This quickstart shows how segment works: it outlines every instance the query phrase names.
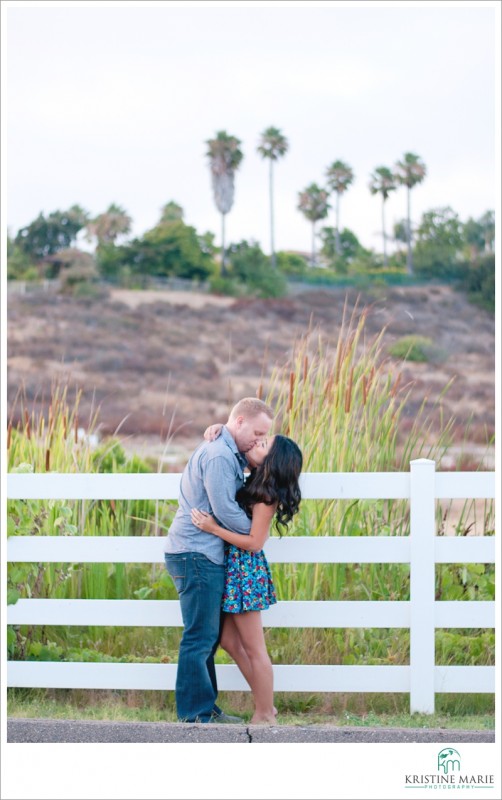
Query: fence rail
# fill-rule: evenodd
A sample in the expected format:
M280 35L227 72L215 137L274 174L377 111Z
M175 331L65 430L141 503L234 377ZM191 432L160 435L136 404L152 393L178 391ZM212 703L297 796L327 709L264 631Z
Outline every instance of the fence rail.
M409 692L411 712L433 713L436 692L495 692L495 671L493 667L435 667L434 629L456 627L482 628L495 626L495 603L480 601L434 601L436 563L495 563L495 537L441 537L435 533L435 503L437 499L490 499L495 497L495 474L491 472L459 473L435 473L435 462L423 459L410 462L410 473L312 473L301 475L302 496L306 499L410 499L410 535L406 537L389 536L357 537L286 537L268 540L265 549L270 563L410 563L410 601L283 601L262 613L265 627L382 628L410 628L410 665L404 666L274 665L274 684L277 691L362 692ZM138 600L79 600L23 599L8 608L9 625L88 625L176 627L183 625L178 601ZM8 474L7 486L9 499L177 499L180 474L47 474ZM59 663L11 661L8 666L8 685L20 687L146 689L173 689L175 684L176 664ZM138 563L163 563L163 537L107 537L97 536L10 536L7 555L9 562ZM224 690L240 690L249 688L235 666L222 665L217 668L219 687Z
M7 294L21 294L59 291L61 284L59 279L46 279L31 281L11 279L7 281Z

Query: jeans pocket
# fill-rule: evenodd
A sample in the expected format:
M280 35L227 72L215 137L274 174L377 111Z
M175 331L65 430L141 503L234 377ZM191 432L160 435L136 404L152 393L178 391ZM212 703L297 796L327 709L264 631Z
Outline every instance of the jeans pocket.
M166 559L166 568L172 579L178 594L182 593L185 587L186 575L186 565L187 559L182 557L180 558L174 558Z

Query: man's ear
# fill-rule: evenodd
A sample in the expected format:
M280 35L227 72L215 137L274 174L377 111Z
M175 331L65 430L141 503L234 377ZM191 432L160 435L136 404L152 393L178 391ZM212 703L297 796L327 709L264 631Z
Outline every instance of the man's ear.
M241 427L244 421L244 417L241 415L237 417L236 416L235 423L238 428L240 428Z

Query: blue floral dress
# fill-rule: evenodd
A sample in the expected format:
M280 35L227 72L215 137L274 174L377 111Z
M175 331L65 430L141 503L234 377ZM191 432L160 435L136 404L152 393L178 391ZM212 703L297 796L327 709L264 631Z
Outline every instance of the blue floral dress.
M225 585L222 603L222 610L228 613L240 613L248 611L264 610L278 602L269 566L263 550L256 552L247 551L226 543L225 548Z

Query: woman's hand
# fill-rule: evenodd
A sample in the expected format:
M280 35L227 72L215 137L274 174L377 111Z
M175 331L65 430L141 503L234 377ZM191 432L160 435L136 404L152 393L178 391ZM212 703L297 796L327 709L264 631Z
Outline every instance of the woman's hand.
M195 526L201 530L211 533L215 533L219 528L219 527L215 519L209 514L205 512L200 511L196 509L192 509L191 514L192 522Z
M204 435L204 439L207 441L213 441L218 438L221 433L223 426L221 423L217 423L210 426L205 430Z

